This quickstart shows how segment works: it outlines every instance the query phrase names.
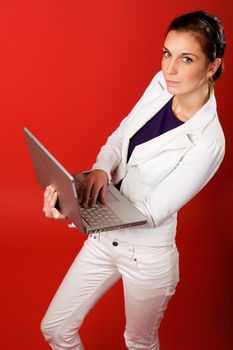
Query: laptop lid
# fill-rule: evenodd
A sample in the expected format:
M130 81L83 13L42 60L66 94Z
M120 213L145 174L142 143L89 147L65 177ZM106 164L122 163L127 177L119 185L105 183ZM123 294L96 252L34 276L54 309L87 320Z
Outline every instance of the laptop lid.
M27 128L24 128L24 131L29 149L29 151L33 166L36 178L41 187L44 189L51 184L55 188L58 194L58 202L56 206L59 210L64 215L72 221L81 231L85 232L79 209L77 193L73 177L55 158L38 140Z
M118 229L131 226L146 224L146 218L138 209L133 206L131 202L117 190L113 184L108 185L107 192L107 201L106 205L117 218L119 219L117 224L112 223L108 225L104 219L97 225L90 225L90 221L88 224L87 215L88 215L83 208L80 208L77 194L75 177L79 177L83 178L88 172L72 176L38 140L26 127L24 131L27 141L32 162L37 180L44 190L48 185L52 185L56 190L58 194L58 202L56 206L59 210L59 211L73 222L79 230L88 233Z

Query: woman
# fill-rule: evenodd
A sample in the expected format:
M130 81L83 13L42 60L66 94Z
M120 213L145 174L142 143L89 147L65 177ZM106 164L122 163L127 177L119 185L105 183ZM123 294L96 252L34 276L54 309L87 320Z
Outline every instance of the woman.
M68 349L77 350L84 349L77 332L88 312L99 299L118 279L122 278L124 290L126 321L125 340L127 348L131 350L138 349L159 350L158 328L169 299L174 294L178 279L178 254L175 242L177 211L185 204L207 183L217 170L224 156L224 136L217 116L214 92L214 82L221 74L225 44L224 31L218 18L201 11L183 15L173 20L168 29L163 47L162 70L154 78L137 104L103 146L91 171L79 190L79 197L83 206L94 205L97 197L104 203L107 184L111 180L134 204L147 218L147 224L142 226L101 233L89 236L62 283L48 310L42 323L42 330L46 339L54 350ZM44 212L46 216L61 219L65 217L55 209L57 194L51 186L45 190Z

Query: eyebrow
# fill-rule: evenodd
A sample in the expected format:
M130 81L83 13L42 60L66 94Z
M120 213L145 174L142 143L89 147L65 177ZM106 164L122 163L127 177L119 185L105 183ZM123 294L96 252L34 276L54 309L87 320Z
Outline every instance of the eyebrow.
M198 56L192 53L185 52L181 54L183 55L181 56L190 55L194 56L198 58ZM170 50L168 49L164 46L163 49L164 49L170 53Z

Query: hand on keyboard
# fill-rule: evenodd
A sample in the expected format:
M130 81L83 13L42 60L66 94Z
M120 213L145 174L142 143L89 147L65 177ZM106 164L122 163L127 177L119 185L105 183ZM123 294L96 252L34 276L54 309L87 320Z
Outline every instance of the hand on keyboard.
M85 179L80 185L78 190L78 194L79 200L81 204L85 209L89 204L92 208L96 203L97 197L104 205L106 202L106 192L108 180L108 176L106 172L102 170L98 169L95 169L88 174Z

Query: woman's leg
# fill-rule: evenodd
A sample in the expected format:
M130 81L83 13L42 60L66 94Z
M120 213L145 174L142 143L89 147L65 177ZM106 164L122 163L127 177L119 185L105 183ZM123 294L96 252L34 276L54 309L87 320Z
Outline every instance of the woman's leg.
M175 245L168 247L158 247L154 248L146 247L135 247L133 260L134 264L133 269L121 267L120 271L122 275L124 290L125 303L126 321L125 337L126 345L129 350L143 349L144 350L159 350L159 346L158 331L161 320L170 298L175 292L175 288L178 281L178 255Z
M107 248L100 244L98 235L91 235L88 239L69 270L51 303L41 325L41 328L46 340L54 350L83 350L84 348L77 332L88 312L100 298L120 277L119 273L112 262L111 256Z

